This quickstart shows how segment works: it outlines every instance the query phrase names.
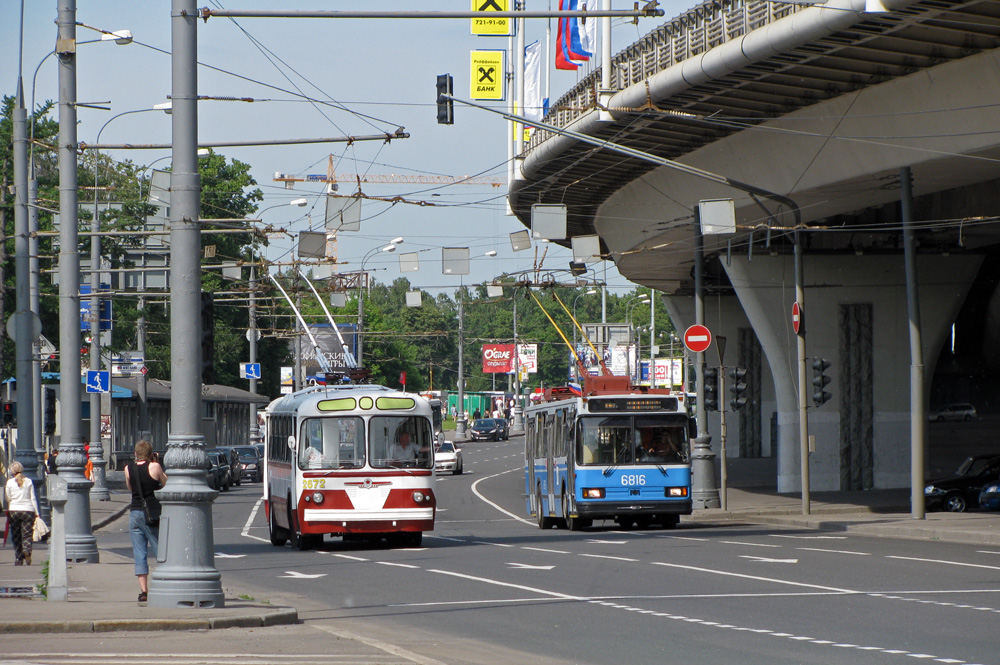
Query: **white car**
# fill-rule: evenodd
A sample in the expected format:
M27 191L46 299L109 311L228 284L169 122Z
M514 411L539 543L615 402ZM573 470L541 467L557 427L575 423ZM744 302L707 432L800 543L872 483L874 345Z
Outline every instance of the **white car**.
M943 406L939 409L930 411L929 418L930 422L949 421L969 421L978 417L975 407L968 403L954 403Z
M463 460L461 450L455 446L452 442L445 441L438 446L435 452L434 458L435 470L440 472L447 471L451 471L453 475L463 474Z

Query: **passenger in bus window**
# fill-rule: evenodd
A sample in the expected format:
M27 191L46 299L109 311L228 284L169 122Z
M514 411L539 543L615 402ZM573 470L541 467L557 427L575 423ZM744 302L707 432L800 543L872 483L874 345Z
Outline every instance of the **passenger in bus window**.
M305 446L302 452L300 463L301 466L312 469L323 468L325 461L322 427L321 422L313 420L307 423L305 435Z

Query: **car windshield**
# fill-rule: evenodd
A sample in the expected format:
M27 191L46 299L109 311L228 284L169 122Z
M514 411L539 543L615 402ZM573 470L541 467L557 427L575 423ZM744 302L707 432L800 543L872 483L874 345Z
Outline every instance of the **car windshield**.
M241 447L234 448L234 450L241 458L248 455L259 456L256 447L245 446Z
M686 463L689 458L686 417L673 415L635 416L586 417L581 419L577 439L577 460L582 464L617 465L672 463Z
M337 417L310 418L303 421L298 444L298 460L300 469L323 469L356 468L363 466L365 458L364 433L364 423L362 418L354 416Z
M496 426L493 419L481 419L476 421L473 425L473 429L492 429Z
M452 443L448 442L445 442L440 444L438 448L438 452L451 453L455 452L455 449Z
M962 463L957 472L957 476L977 476L992 472L996 472L1000 464L1000 457L969 457Z

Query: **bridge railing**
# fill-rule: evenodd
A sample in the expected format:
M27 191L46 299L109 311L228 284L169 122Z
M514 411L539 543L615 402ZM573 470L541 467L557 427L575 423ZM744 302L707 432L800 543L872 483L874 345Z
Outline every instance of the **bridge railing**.
M612 57L611 86L613 90L621 90L647 79L658 72L724 43L738 38L753 30L807 8L809 4L797 4L767 0L708 0L669 21ZM546 122L563 128L596 107L596 91L600 87L601 69L596 68L550 107ZM548 137L548 132L532 132L528 146L529 150L537 146Z

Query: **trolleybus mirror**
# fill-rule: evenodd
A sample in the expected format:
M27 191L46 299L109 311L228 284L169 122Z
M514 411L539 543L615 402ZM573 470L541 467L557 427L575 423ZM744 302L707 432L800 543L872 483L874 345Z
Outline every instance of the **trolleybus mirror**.
M294 435L290 435L287 440L287 444L289 448L289 449L294 450L296 445L296 441Z

